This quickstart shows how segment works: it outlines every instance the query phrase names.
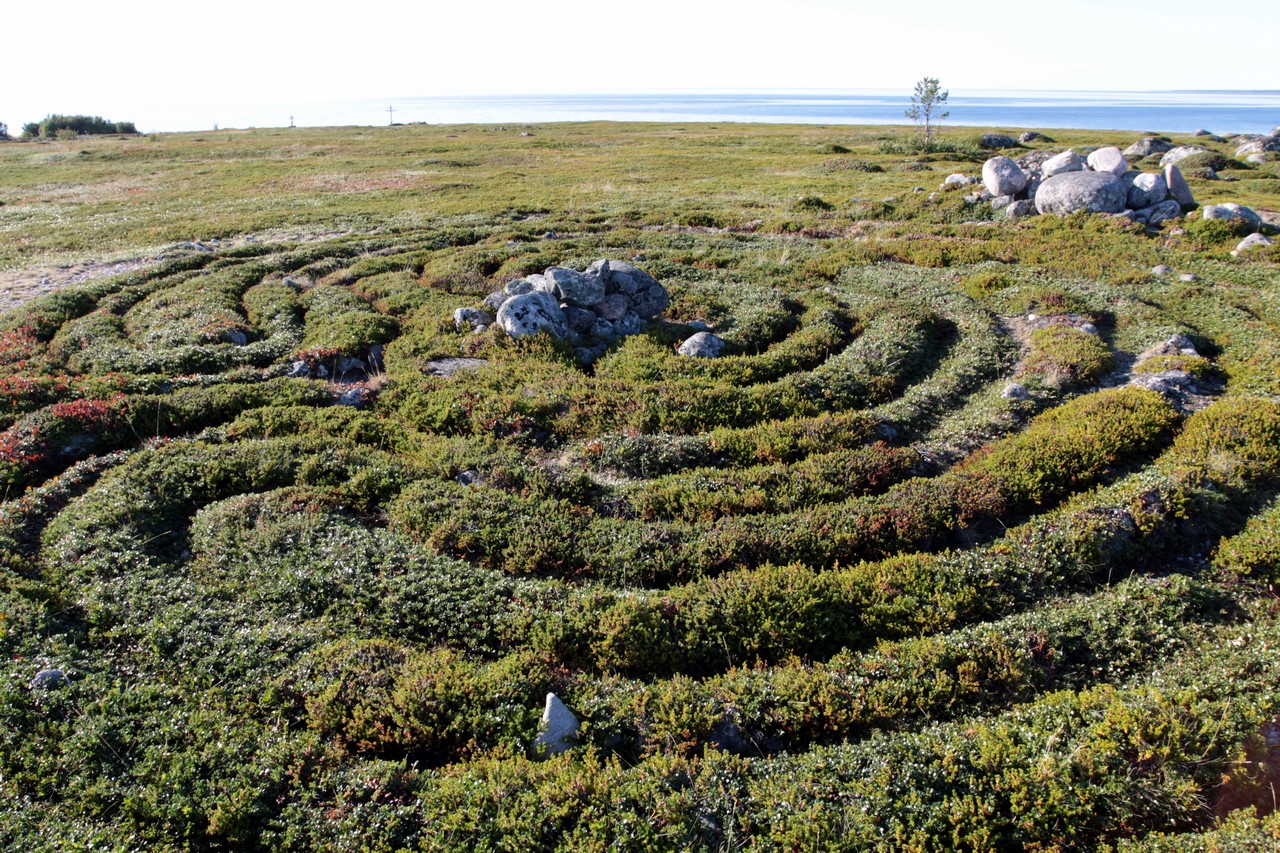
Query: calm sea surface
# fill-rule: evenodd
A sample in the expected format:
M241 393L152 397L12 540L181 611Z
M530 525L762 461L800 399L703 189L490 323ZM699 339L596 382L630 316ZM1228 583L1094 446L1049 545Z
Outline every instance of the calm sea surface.
M241 127L314 126L383 125L390 123L535 123L565 121L751 122L823 124L907 124L903 111L909 104L909 92L859 91L844 93L779 93L490 96L371 99L207 105L191 103L135 110L137 124L144 130L170 131ZM1186 133L1203 127L1217 133L1264 133L1280 123L1280 90L1257 91L1091 92L995 92L953 93L946 106L951 112L944 125L1020 128L1026 127L1137 130Z

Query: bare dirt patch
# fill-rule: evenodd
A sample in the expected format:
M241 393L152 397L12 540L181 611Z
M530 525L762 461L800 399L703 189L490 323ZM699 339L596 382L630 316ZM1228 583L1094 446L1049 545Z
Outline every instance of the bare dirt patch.
M66 286L135 271L152 266L160 261L160 257L144 257L100 263L94 261L52 267L18 270L0 271L0 311L5 311L23 304L39 296L56 291Z

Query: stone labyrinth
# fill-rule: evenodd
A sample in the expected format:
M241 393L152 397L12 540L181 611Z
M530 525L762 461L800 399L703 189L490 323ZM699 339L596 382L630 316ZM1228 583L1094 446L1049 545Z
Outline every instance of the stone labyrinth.
M558 238L507 228L449 228L177 254L156 267L46 295L3 316L0 355L4 685L0 703L11 767L72 838L92 838L90 827L168 827L232 844L330 843L343 832L428 848L506 820L510 840L601 832L619 844L728 845L739 831L791 850L838 837L854 847L952 833L978 847L991 815L1015 815L987 841L1038 839L1043 846L1165 828L1214 808L1227 775L1241 804L1266 786L1236 761L1268 724L1241 695L1275 689L1271 619L1238 590L1266 581L1280 444L1275 311L1232 289L1157 275L1124 287L974 270L855 264L775 285L776 238L746 234L608 232ZM670 298L646 316L601 292L557 304L579 335L509 337L498 323L474 322L489 295L553 269L582 270L614 258L660 283ZM678 349L698 332L724 342L717 358L688 357ZM544 707L556 709L556 746L538 737ZM1055 765L1046 778L1012 774L1040 760Z

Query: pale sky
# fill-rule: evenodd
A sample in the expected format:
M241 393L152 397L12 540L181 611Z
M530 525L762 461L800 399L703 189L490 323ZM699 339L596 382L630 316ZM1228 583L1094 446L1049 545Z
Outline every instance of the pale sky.
M1256 3L1232 12L1203 0L1167 0L1122 11L1119 0L1078 0L1025 4L931 0L639 0L623 3L594 0L484 0L343 3L230 0L201 4L170 0L15 0L4 10L7 56L0 82L0 117L12 131L51 112L95 114L114 120L137 120L149 106L179 102L204 106L328 99L490 94L747 90L900 90L906 96L921 76L938 77L953 95L976 89L1065 90L1280 89L1280 3Z

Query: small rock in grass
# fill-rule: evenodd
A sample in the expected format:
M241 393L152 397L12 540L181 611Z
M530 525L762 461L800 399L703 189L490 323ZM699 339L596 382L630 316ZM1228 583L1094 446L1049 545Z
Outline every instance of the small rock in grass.
M1164 276L1173 272L1172 268L1164 264L1160 264L1151 269L1151 274L1155 276Z
M1025 400L1030 399L1030 394L1024 385L1016 383L1010 383L1001 391L1001 396L1006 399Z
M1245 222L1252 227L1257 228L1262 225L1261 217L1250 208L1234 203L1228 202L1215 205L1206 205L1202 210L1201 215L1203 219L1240 220Z
M1198 276L1192 273L1184 273L1179 276L1179 280L1186 283L1193 283L1199 281Z
M284 374L289 378L305 378L311 376L311 369L307 361L303 360L299 360L291 363L289 370Z
M1052 139L1038 132L1032 131L1028 131L1021 134L1017 140L1019 144L1029 144L1035 142L1052 142Z
M46 691L55 689L66 686L69 682L68 678L61 669L53 668L42 670L36 673L31 683L31 688Z
M1035 202L1029 199L1026 199L1013 202L1003 209L1003 213L1006 218L1013 221L1038 215Z
M1090 335L1097 336L1099 332L1096 326L1092 323L1085 322L1077 328L1083 332Z
M540 755L551 756L563 753L578 743L579 722L577 718L554 693L548 693L541 721L540 730L534 742L534 751Z
M482 325L487 327L494 322L494 316L486 311L465 307L456 308L453 315L455 327L458 331L468 331Z
M1257 248L1273 245L1273 241L1260 233L1254 233L1245 237L1236 247L1232 254L1236 256Z
M680 354L688 357L715 358L721 355L725 347L725 342L717 336L709 332L698 332L683 342L676 351Z

